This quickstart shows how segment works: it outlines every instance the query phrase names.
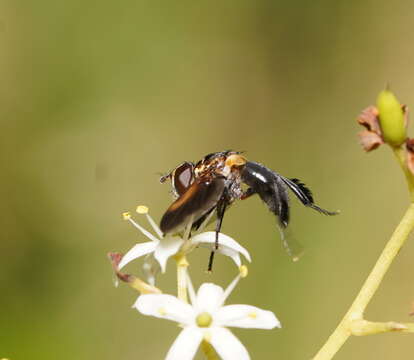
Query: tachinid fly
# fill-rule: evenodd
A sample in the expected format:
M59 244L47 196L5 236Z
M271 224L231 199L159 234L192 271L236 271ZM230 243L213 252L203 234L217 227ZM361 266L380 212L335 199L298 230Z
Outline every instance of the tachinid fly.
M271 170L260 163L249 161L238 151L223 151L209 154L196 163L184 162L159 180L163 183L170 178L175 199L166 211L161 220L160 227L164 234L181 232L192 221L192 229L197 229L209 215L216 215L216 251L218 247L218 236L226 209L237 199L243 200L255 194L259 196L272 213L276 215L284 246L290 251L284 237L284 231L288 225L290 216L288 190L289 188L304 205L326 215L335 215L339 213L326 210L316 205L311 192L301 181L295 178L287 178ZM208 270L211 272L214 255L213 249L209 261ZM242 184L247 186L246 190L242 189Z

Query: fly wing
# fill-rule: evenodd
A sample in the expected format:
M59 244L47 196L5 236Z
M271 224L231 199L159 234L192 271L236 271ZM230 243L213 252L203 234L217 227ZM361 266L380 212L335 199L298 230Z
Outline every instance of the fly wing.
M195 222L201 218L201 217L215 208L223 193L225 186L225 179L220 177L209 179L201 178L197 179L176 201L172 203L163 216L160 223L160 228L164 234L169 233L175 233L183 230L190 221Z

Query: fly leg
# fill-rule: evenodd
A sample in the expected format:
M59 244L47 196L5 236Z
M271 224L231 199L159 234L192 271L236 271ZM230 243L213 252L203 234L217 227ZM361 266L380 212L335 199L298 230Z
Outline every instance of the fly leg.
M216 209L217 214L217 218L215 234L215 244L213 249L210 254L208 265L208 272L212 272L212 271L215 252L217 249L218 251L219 243L218 239L222 224L222 222L226 208L228 204L227 199L228 198L224 197L218 202Z
M250 186L246 191L243 192L240 199L243 200L244 200L255 194L256 194L256 190L255 192Z

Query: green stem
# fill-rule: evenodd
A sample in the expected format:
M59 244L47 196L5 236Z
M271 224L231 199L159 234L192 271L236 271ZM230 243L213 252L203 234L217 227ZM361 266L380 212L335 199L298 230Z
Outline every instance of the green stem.
M348 311L336 329L331 335L328 340L312 360L328 360L332 358L352 333L352 323L357 320L362 320L363 314L366 307L372 298L395 257L403 245L414 226L414 203L411 203L406 212L383 251L373 269L366 280L359 293Z

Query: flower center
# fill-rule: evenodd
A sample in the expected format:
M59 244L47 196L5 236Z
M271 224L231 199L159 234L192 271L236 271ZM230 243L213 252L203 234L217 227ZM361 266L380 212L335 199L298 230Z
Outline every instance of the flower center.
M202 312L204 313L200 313L196 318L196 322L197 326L202 327L209 327L211 324L213 320L212 316L208 313L206 312Z

